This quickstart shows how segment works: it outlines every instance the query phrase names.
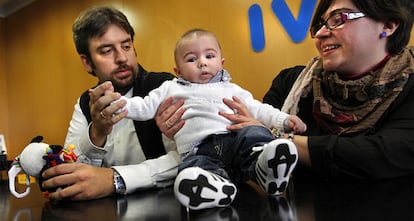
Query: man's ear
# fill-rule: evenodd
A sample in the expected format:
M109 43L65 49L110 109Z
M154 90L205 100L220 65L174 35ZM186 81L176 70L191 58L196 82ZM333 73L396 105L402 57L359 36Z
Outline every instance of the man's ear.
M93 65L89 58L86 55L82 54L81 53L80 58L84 68L88 73L92 74L93 72Z

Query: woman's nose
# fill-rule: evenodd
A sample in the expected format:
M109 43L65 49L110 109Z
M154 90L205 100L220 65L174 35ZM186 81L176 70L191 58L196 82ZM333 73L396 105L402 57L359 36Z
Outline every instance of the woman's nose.
M315 34L313 37L316 38L320 38L325 36L331 32L330 29L327 28L326 25L323 25Z

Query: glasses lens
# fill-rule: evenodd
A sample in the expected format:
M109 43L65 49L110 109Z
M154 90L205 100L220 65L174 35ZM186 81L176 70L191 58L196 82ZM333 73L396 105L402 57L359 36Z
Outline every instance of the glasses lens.
M329 17L326 23L327 23L327 28L331 30L343 24L346 20L346 15L342 13L338 13Z
M318 31L322 28L323 24L324 23L319 23L315 25L310 28L310 31L311 37L314 37Z
M348 20L352 20L364 17L366 15L361 12L337 12L337 13L330 15L327 20L321 23L319 23L310 28L311 37L314 38L318 31L325 25L328 30L330 31L337 28L343 24Z

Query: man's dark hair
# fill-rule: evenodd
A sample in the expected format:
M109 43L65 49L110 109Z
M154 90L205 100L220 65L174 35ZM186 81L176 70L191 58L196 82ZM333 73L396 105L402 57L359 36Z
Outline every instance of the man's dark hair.
M112 7L104 6L94 7L87 10L82 13L78 17L75 21L72 27L73 37L76 48L78 54L82 54L86 55L88 59L90 59L89 44L89 40L94 37L99 37L105 34L107 30L109 25L114 24L126 31L131 37L132 42L135 35L134 31L127 18L122 12Z

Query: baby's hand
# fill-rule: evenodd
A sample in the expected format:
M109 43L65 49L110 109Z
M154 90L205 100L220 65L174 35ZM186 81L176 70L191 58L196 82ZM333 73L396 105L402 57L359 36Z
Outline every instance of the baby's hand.
M103 93L101 92L100 96L103 96L108 95L112 93L114 93L114 88L111 82L110 81L106 81L108 82L105 82L95 88L93 88L89 89L89 93L93 93L95 90L102 91L103 89Z
M305 123L298 117L294 115L290 115L288 119L288 127L292 129L295 133L302 133L306 131L307 127Z
M121 107L114 112L115 115L117 115L126 110L127 110L128 101L126 97L122 96L117 100L112 102L111 105L115 105L123 100L124 100L126 104L122 107Z

